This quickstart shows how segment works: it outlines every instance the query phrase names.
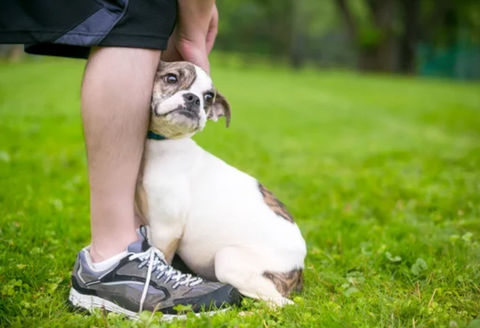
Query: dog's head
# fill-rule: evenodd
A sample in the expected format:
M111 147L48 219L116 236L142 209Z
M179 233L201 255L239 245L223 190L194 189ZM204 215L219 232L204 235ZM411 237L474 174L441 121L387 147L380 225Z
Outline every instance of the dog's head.
M212 81L208 74L200 68L188 62L173 62L171 63L161 62L155 77L151 107L152 112L150 130L169 139L173 139L189 137L203 129L207 119L217 121L219 117L226 116L226 126L228 127L230 119L230 107L225 97L218 92L213 85Z

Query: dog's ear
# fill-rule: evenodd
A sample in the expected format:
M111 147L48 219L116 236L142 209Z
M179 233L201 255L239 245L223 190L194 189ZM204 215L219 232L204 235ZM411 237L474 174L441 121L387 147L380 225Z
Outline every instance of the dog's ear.
M230 121L231 117L231 110L230 106L228 102L224 96L218 92L217 93L214 102L209 112L207 117L208 119L216 122L217 121L219 117L225 116L226 118L226 126L228 129Z

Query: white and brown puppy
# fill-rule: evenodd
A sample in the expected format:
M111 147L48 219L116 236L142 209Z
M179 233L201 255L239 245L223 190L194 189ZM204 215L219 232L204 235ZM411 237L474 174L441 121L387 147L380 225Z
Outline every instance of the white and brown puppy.
M142 171L137 188L137 212L149 224L152 243L165 253L167 261L171 261L175 253L179 254L188 267L202 277L233 285L245 296L272 301L279 306L291 302L287 298L293 290L299 290L303 282L302 271L306 254L306 245L298 227L281 202L254 178L238 170L203 150L190 137L204 128L207 118L215 121L221 116L226 116L227 127L230 119L230 107L225 98L216 91L209 76L201 69L187 62L161 63L156 75L151 106L151 123L142 166Z

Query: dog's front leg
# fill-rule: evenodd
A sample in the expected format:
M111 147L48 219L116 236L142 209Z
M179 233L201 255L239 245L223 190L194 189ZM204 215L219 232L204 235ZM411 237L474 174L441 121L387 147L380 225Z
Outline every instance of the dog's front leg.
M163 252L168 263L171 264L173 258L177 249L182 235L182 231L176 226L171 226L166 224L162 224L157 222L151 222L150 226L151 228L151 240L152 244Z
M189 197L188 184L185 179L174 174L168 174L166 170L158 176L156 168L163 166L153 161L145 169L142 185L144 198L143 202L139 201L140 204L144 204L143 208L147 209L145 217L150 227L150 242L164 253L166 260L170 264L179 245L184 231L185 223L188 212ZM137 188L137 193L142 197L142 192L138 192L139 188ZM142 200L140 196L136 198Z
M149 223L151 230L151 235L149 237L152 244L163 252L169 264L172 260L179 243L180 239L176 228L171 226L169 222L165 222L156 220L147 220L146 215L149 211L147 197L144 189L140 182L138 183L136 193L135 212L136 220L145 223Z

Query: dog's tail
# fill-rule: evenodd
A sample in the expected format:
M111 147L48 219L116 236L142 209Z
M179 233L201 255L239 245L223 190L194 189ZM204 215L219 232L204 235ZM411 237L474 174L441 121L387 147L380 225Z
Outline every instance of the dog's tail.
M266 271L263 274L264 277L272 281L276 288L279 293L284 297L288 298L293 291L298 292L302 292L304 280L303 275L303 269L295 269L285 273L275 273Z

